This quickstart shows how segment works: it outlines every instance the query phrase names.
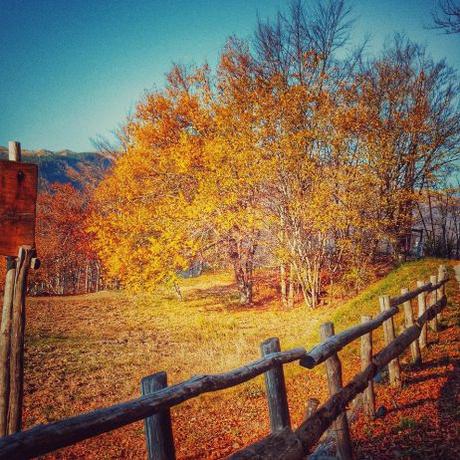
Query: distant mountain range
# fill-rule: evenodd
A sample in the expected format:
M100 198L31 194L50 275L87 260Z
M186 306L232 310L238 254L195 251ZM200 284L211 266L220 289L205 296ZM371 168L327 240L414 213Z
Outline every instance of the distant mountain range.
M29 163L34 163L38 165L39 171L40 186L43 187L50 183L69 183L79 188L84 187L87 182L97 182L103 177L104 173L111 165L112 161L103 155L97 152L83 152L79 153L68 150L64 150L55 152L42 149L34 151L26 150L22 150L22 161ZM0 160L8 159L8 149L0 145Z

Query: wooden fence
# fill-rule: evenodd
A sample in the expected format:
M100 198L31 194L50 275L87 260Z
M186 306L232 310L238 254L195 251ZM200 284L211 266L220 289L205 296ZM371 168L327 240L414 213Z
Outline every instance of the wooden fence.
M374 401L373 378L388 364L390 385L401 386L400 367L398 357L410 346L412 362L421 363L420 349L427 346L427 322L434 331L438 331L438 320L442 310L446 305L445 284L448 280L445 267L441 265L438 275L430 277L430 282L418 282L415 291L402 290L401 296L393 298L384 295L380 299L381 312L373 318L363 317L361 323L335 335L333 323L326 323L321 326L321 343L308 352L303 347L281 352L279 340L275 338L266 341L261 345L262 358L226 373L194 376L190 379L168 387L165 371L142 379L142 397L45 425L39 425L25 431L0 438L0 459L23 459L41 455L143 419L145 423L149 459L175 459L174 443L171 425L170 408L201 394L233 387L264 373L272 434L232 455L232 459L258 458L277 459L303 459L320 439L324 432L332 425L336 436L338 455L343 459L350 459L352 455L346 410L347 405L362 392L366 414L374 415ZM310 369L324 362L326 366L330 397L326 402L306 418L296 430L291 429L283 369L283 364L298 361L301 366ZM361 371L343 388L341 364L337 354L344 346L361 337ZM380 352L372 354L372 331L382 326L384 330L385 346ZM399 309L402 304L405 317L405 330L396 339L393 318ZM418 319L413 319L411 300L418 298Z
M9 141L9 161L2 164L1 210L0 215L0 232L2 239L0 253L6 256L6 273L3 296L3 304L0 331L0 436L21 431L22 423L24 358L24 339L26 316L26 305L27 281L29 269L38 269L41 263L35 256L35 250L33 245L35 224L35 208L37 180L37 169L29 165L21 164L21 147L19 142ZM14 252L19 255L13 257Z

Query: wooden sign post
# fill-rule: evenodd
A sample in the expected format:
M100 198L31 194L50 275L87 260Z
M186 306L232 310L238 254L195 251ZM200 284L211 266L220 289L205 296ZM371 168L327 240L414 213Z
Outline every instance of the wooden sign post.
M23 245L35 247L35 210L37 194L37 165L20 163L11 161L0 161L0 255L9 256L17 256L18 248Z
M13 433L21 430L22 418L24 355L25 301L27 289L27 276L29 267L38 268L39 262L35 257L35 211L36 207L38 170L36 165L21 163L21 148L19 142L9 142L9 161L0 161L0 255L7 256L7 269L4 292L2 319L0 330L0 436Z

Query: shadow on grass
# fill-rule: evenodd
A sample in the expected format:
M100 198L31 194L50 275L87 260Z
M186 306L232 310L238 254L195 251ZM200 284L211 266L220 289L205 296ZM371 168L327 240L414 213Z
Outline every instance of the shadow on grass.
M215 310L219 311L224 310L229 312L248 311L258 311L271 310L279 304L279 308L282 309L279 290L279 282L278 275L273 271L265 271L256 273L254 283L253 302L248 305L243 305L239 303L239 294L236 282L229 283L224 285L214 286L203 288L196 288L190 291L188 295L188 299L194 301L211 300L203 305L206 309L211 311Z

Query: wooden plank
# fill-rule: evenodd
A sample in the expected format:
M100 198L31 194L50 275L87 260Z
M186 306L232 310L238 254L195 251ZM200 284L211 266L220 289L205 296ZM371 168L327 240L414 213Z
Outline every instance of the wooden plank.
M426 322L430 320L436 315L441 312L443 308L447 305L447 300L446 296L444 296L424 312L422 316L419 317L415 322L415 324L424 325L426 325Z
M324 432L331 424L346 408L349 403L360 393L365 390L369 381L385 366L402 352L409 345L411 341L417 338L420 330L417 324L412 329L404 331L391 345L386 347L377 354L370 365L363 371L359 373L344 387L325 402L312 416L307 419L293 432L284 431L286 445L288 438L291 445L297 442L302 444L303 452L294 456L282 449L283 442L279 441L275 447L276 452L273 448L273 443L271 435L230 456L229 460L239 460L249 458L263 459L268 458L273 458L276 453L278 460L303 460L319 440ZM251 453L252 457L247 456L247 450Z
M266 392L267 396L269 411L271 432L275 432L291 427L288 403L283 368L281 364L267 371L264 375ZM261 344L261 353L263 357L273 353L281 351L279 338L269 338Z
M335 435L337 451L337 456L342 460L351 460L353 456L352 451L351 442L346 411L345 409L336 419L333 423L333 428ZM340 360L337 353L329 358L325 362L327 374L327 378L330 396L333 396L341 390L343 385L342 380L342 368ZM322 341L334 335L334 327L332 322L327 322L322 325L320 331L320 336Z
M440 287L438 291L438 297L441 298L446 294L445 284L444 281L448 279L448 274L447 270L446 265L440 265L438 268L438 282L440 283L444 283Z
M170 410L171 409L167 408L145 419L144 423L148 456L149 460L176 460ZM159 372L143 378L141 382L141 389L143 395L151 394L167 387L167 376L166 372Z
M314 398L309 398L307 402L307 405L304 417L304 420L310 417L316 410L319 406L320 405L320 401L318 399Z
M229 456L228 459L237 460L245 460L249 459L254 460L305 460L305 455L302 443L297 435L286 427L284 430L274 433L260 441L253 444Z
M16 257L6 256L6 275L4 289L2 316L2 321L0 331L0 436L5 436L8 432L7 426L8 422L8 413L10 389L10 357L12 317L13 307L14 286L16 274ZM20 162L22 154L20 142L14 141L9 141L8 147L8 155L9 161Z
M373 353L372 338L372 332L370 332L361 336L361 370L363 371L371 364L372 360ZM364 411L368 417L373 418L375 415L375 400L373 380L371 379L368 383L367 387L364 391L364 396L363 401ZM361 322L365 323L371 320L371 316L361 316Z
M35 246L35 221L37 190L37 180L38 170L36 165L32 164L27 164L0 160L0 255L11 256L16 256L19 248L22 245Z
M390 299L390 306L392 307L400 305L409 300L416 298L422 292L427 292L443 287L449 280L447 276L442 280L437 283L433 284L430 282L422 282L424 283L419 285L417 282L417 289L413 290L399 296Z

